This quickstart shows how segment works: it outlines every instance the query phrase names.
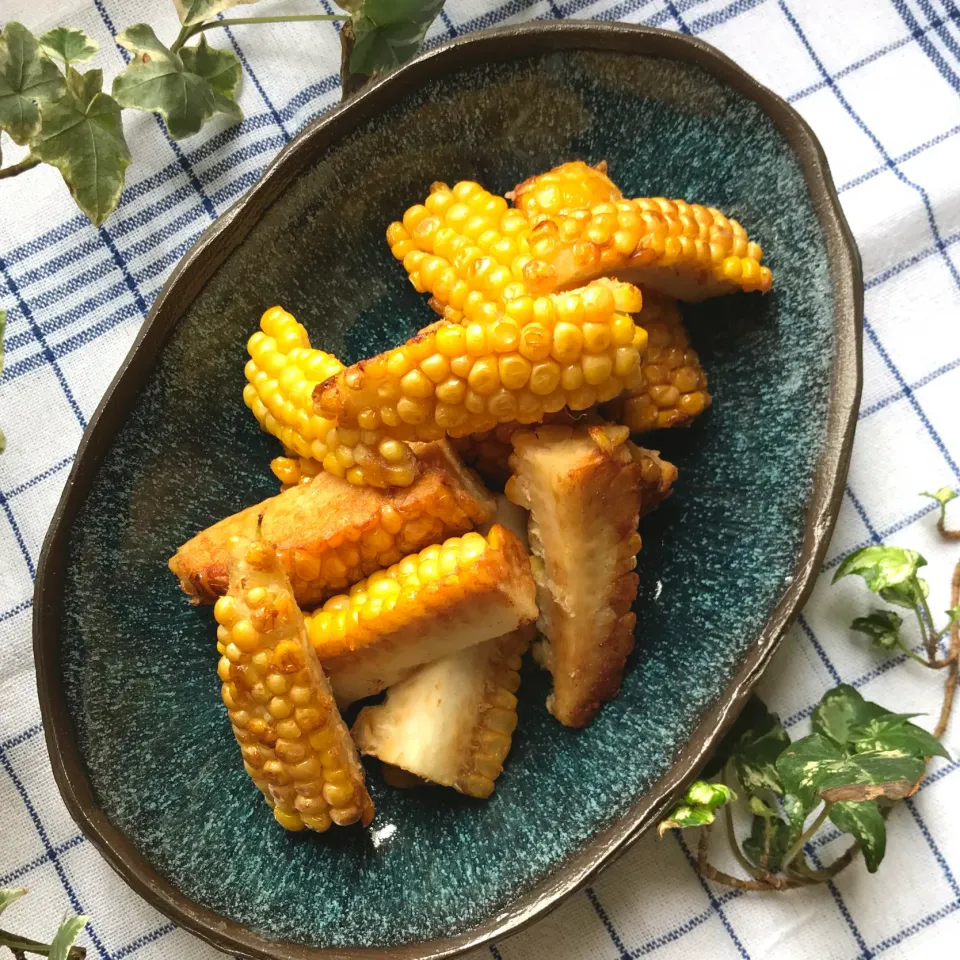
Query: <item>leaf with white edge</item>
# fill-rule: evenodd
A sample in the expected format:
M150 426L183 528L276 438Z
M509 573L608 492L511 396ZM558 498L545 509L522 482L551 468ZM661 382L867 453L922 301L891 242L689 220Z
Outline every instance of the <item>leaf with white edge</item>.
M24 896L28 892L27 888L0 888L0 914L12 903ZM3 311L0 311L0 321L3 317ZM2 333L2 326L0 326L0 333Z
M876 718L893 715L889 711L877 704L865 700L855 688L846 684L842 684L824 693L811 718L813 732L825 736L838 745L843 746L849 741L851 728Z
M738 778L745 791L752 793L761 789L769 790L778 795L782 794L783 788L775 766L777 759L790 743L790 738L777 720L768 730L758 736L746 733L736 747L732 757Z
M885 822L875 801L855 802L836 802L830 810L829 816L834 825L844 833L852 834L858 842L869 873L875 873L885 854L886 838Z
M789 825L778 818L768 818L761 816L755 816L752 822L751 833L742 843L743 852L753 865L773 873L778 872L791 841L791 831ZM765 845L768 852L764 863L764 850Z
M243 113L234 98L242 76L242 66L238 57L231 51L213 48L208 45L205 36L201 35L197 46L181 48L180 57L186 70L206 80L214 90L217 111L228 114L238 122L243 119Z
M691 806L703 807L712 811L721 806L737 799L735 792L725 785L717 783L710 783L700 780L691 784L687 790L684 799Z
M100 70L90 71L81 76L70 68L70 90L57 103L43 104L41 130L30 146L32 155L56 167L60 172L77 204L95 225L99 226L115 208L123 190L126 167L131 163L131 156L124 138L120 106L111 96L101 92L102 75Z
M703 807L697 807L681 804L675 808L668 818L658 824L658 836L662 838L669 829L681 829L706 826L712 824L715 820L715 813L710 809Z
M81 915L75 917L65 916L62 921L51 943L48 956L49 960L67 960L71 948L88 922L90 917Z
M926 565L926 560L917 552L896 547L873 545L855 551L845 558L838 568L833 579L834 583L848 575L857 574L862 577L871 591L876 593L885 588L898 585L916 576L919 567Z
M180 57L161 44L150 26L138 23L119 34L116 39L119 44L135 54L134 59L113 81L112 94L120 106L157 113L165 120L170 137L175 140L197 133L202 126L218 109L215 90L206 79L186 70Z
M48 31L39 38L39 43L44 52L51 58L63 60L66 66L85 63L92 59L99 50L99 44L81 30L75 28L57 27Z
M6 131L17 144L26 145L36 134L40 124L39 111L36 102L56 100L64 94L66 88L64 78L55 64L44 56L36 39L22 24L11 21L6 24L0 37L0 130Z
M948 487L942 487L934 493L927 492L923 492L919 495L935 500L939 505L941 523L945 522L946 510L946 504L958 497L957 492Z
M241 3L253 3L257 0L173 0L180 21L185 26L189 26L213 19L216 15Z
M938 739L921 727L908 721L912 715L904 714L877 718L873 719L850 730L850 739L857 753L893 749L906 751L919 758L937 756L950 760L949 753Z
M900 644L900 629L904 620L893 610L877 610L867 616L855 618L850 625L853 630L867 635L875 648L888 652L897 648Z
M820 781L828 765L845 761L844 755L834 741L818 733L814 733L791 744L776 761L776 767L785 791L795 796L805 809L811 809L815 802L819 789Z

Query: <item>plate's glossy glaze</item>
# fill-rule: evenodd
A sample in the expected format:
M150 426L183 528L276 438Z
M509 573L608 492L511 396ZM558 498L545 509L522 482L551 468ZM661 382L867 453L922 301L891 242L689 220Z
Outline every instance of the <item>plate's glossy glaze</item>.
M794 113L702 44L632 27L565 24L499 31L430 55L311 128L289 147L257 188L201 241L171 279L87 436L46 545L37 586L36 645L45 725L58 782L74 815L127 880L176 920L227 949L261 956L304 957L314 948L399 948L394 957L448 953L504 933L538 916L647 828L735 713L805 593L835 516L859 386L859 265L813 136ZM716 402L695 428L655 438L681 472L675 495L644 524L636 648L620 696L582 733L564 729L545 713L546 679L527 668L513 752L490 802L475 802L448 791L392 791L369 766L377 817L370 829L333 830L328 836L288 835L277 826L241 767L219 696L211 610L190 608L165 566L169 554L198 529L276 490L267 462L276 451L241 402L246 341L264 308L280 302L305 323L315 343L350 361L394 344L431 318L384 243L384 227L439 179L475 178L499 193L531 174L573 157L608 160L613 178L630 194L679 196L724 208L762 244L775 276L774 294L730 297L686 311Z

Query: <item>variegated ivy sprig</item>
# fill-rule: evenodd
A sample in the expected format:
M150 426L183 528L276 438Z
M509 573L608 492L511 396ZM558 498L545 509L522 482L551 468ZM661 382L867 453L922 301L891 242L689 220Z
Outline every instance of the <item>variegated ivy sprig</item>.
M89 917L65 915L51 942L47 944L10 933L4 929L0 929L0 947L7 947L18 960L24 960L27 953L47 957L51 960L85 960L86 949L75 946L75 942L88 921ZM0 915L9 906L29 892L24 888L0 888Z
M948 726L960 672L960 562L955 567L945 625L938 627L928 603L929 586L918 572L927 562L916 551L877 545L854 551L840 564L833 581L858 574L871 592L894 607L912 611L918 626L922 655L911 649L900 633L904 620L889 606L852 620L851 629L867 635L876 649L887 654L902 652L931 670L945 669L947 677L938 721L932 734L911 721L916 714L898 713L865 699L854 687L844 684L826 692L812 713L812 733L794 742L758 697L752 698L701 775L708 779L720 775L720 782L695 781L659 829L660 836L670 829L701 828L696 865L701 876L744 890L781 891L828 881L862 853L868 872L877 871L886 849L886 818L895 803L917 792L930 757L948 756L940 740ZM855 841L840 857L825 865L808 860L808 844L827 821ZM708 860L711 830L721 808L731 850L745 876L735 876L717 868ZM960 540L960 531L946 528L946 505L958 495L944 487L931 495L941 509L937 528L944 539ZM744 839L738 838L732 808L739 795L749 810L752 827ZM938 648L949 633L947 653L941 657Z
M344 94L355 92L370 76L396 68L417 52L431 23L441 11L444 0L338 0L345 13L223 18L222 13L235 5L254 3L258 0L173 0L181 24L179 34L166 46L148 24L137 24L122 31L115 41L132 55L126 68L114 78L110 94L104 91L102 70L77 70L96 55L99 44L78 29L58 27L36 38L22 23L6 22L0 34L0 131L30 151L16 162L3 167L0 143L0 179L18 176L43 162L57 167L79 208L99 227L119 203L131 154L123 133L122 108L153 112L163 118L169 136L175 140L195 134L216 115L236 123L244 118L236 99L242 75L241 63L232 49L216 49L207 42L206 30L234 25L284 22L343 21L341 77Z

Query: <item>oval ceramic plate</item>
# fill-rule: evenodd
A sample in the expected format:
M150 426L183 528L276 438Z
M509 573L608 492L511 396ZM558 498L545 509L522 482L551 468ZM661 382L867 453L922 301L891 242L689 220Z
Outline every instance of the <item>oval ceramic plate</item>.
M444 957L504 935L544 914L653 824L735 715L809 589L821 562L842 489L859 389L861 273L820 149L796 113L701 41L632 26L559 23L505 29L460 39L414 62L314 124L288 146L254 189L202 237L171 277L88 431L44 547L35 603L35 643L45 730L57 781L73 817L130 885L180 924L225 949L256 957ZM291 835L278 828L242 769L218 693L213 621L209 608L190 608L165 566L169 554L198 529L276 490L266 464L277 451L241 402L246 341L264 308L280 302L304 321L315 343L350 361L397 343L432 317L384 243L384 227L438 180L476 179L500 193L527 176L572 157L606 161L627 194L680 196L720 207L740 220L763 246L776 279L773 294L723 298L686 312L716 400L696 427L654 440L681 469L675 496L644 523L636 647L620 696L583 732L564 729L545 713L547 680L527 667L515 745L492 800L479 803L444 790L393 791L369 768L377 815L371 830L342 829L325 836Z

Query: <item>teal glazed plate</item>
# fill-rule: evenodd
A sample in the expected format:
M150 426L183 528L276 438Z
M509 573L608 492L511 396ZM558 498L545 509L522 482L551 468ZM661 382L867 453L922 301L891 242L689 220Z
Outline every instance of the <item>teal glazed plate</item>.
M252 190L202 236L167 282L123 367L90 424L44 546L36 586L35 649L45 732L57 783L75 820L126 882L174 921L226 951L257 958L441 958L499 939L538 918L596 874L661 817L736 715L813 584L839 507L859 397L862 286L859 261L817 140L795 111L699 40L635 26L562 22L511 27L461 38L424 55L312 124L284 150ZM432 318L384 240L385 226L426 195L431 181L474 179L500 194L530 175L572 158L608 161L611 174L628 195L681 197L716 206L740 220L764 249L776 281L771 295L733 295L685 310L715 401L693 428L647 439L680 468L675 495L643 523L636 642L620 696L583 732L562 728L545 711L548 678L526 666L515 745L491 800L481 803L445 790L391 790L373 763L367 769L377 814L371 828L335 829L325 836L289 834L278 827L242 767L220 699L212 611L189 606L165 564L178 545L212 522L277 491L267 464L279 447L260 431L241 399L245 346L264 308L280 303L305 323L315 344L350 362L398 343Z

